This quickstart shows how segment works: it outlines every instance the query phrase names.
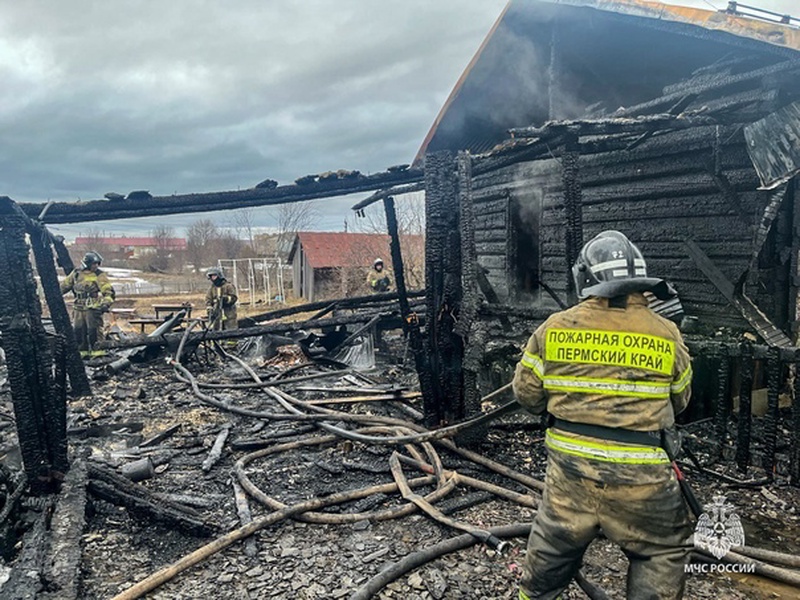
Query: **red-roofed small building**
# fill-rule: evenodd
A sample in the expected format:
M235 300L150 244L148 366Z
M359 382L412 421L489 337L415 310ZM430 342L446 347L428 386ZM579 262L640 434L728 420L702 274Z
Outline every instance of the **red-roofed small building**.
M389 268L392 264L389 244L391 238L386 234L350 233L342 232L297 232L289 256L293 269L294 295L313 301L326 297L339 297L369 293L366 284L366 274L376 258L382 258ZM409 261L422 264L421 257L424 252L424 238L420 235L401 236L401 246L404 255L409 254Z

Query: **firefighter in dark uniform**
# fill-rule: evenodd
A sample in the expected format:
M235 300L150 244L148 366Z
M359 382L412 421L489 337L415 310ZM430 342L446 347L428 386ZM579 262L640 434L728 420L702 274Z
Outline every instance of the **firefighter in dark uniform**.
M213 267L207 270L206 274L211 283L210 287L206 295L206 304L209 321L209 328L215 330L230 330L238 328L237 309L237 291L233 284L227 281L221 268Z
M663 444L674 431L675 417L689 402L692 371L688 351L675 324L649 310L644 291L666 298L675 292L664 281L647 277L646 264L639 250L620 232L606 230L585 245L572 269L580 304L553 315L530 337L512 383L517 399L532 414L550 413L545 442L548 452L545 492L531 531L519 594L521 600L551 600L559 597L579 569L585 549L600 532L622 548L628 560L627 600L681 599L685 581L684 567L689 557L692 529L687 508Z
M73 326L80 353L84 357L102 353L94 349L95 344L102 338L103 313L109 310L115 299L115 293L106 273L99 268L103 259L97 252L86 252L80 267L72 271L60 285L62 295L72 291L74 295L73 310Z

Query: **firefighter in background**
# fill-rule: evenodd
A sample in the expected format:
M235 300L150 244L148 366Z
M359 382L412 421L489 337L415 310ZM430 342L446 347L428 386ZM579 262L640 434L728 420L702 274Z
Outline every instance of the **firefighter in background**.
M99 268L103 259L97 252L87 252L79 268L74 269L60 285L61 293L73 292L74 296L73 309L73 327L80 352L82 357L103 354L103 352L94 350L95 344L102 339L103 314L109 310L115 299L115 293L106 273Z
M206 305L209 322L209 328L213 330L232 330L238 328L237 309L237 292L234 286L225 279L222 269L217 267L208 268L206 273L211 285L206 295ZM231 345L235 345L235 340L231 340Z
M371 290L376 293L388 292L392 284L391 276L384 267L383 259L378 258L374 261L372 269L368 275L367 282Z
M664 445L674 432L675 415L684 410L690 398L691 367L689 353L675 324L649 310L645 290L665 299L675 292L664 281L647 277L646 264L639 250L620 232L607 230L585 244L572 270L580 304L550 316L529 339L512 384L518 401L532 414L550 413L545 439L548 455L545 492L531 530L519 593L520 600L557 599L579 569L585 549L600 532L620 546L628 559L627 600L682 598L685 580L684 567L689 557L692 529L689 515Z

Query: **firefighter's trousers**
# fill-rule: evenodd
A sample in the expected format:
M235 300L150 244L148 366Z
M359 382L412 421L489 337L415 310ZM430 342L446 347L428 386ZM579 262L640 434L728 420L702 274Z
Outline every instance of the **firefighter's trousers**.
M627 600L658 600L682 598L685 580L684 566L688 560L691 548L690 539L692 530L687 509L674 476L667 476L663 482L640 485L611 485L590 479L567 474L551 458L548 463L545 491L529 537L526 560L519 595L520 600L554 600L565 589L580 568L583 555L590 542L601 532L621 547L629 561L627 577Z
M81 309L75 308L73 316L73 328L79 351L86 352L92 350L97 342L101 339L101 330L103 323L103 314L101 311L92 309Z

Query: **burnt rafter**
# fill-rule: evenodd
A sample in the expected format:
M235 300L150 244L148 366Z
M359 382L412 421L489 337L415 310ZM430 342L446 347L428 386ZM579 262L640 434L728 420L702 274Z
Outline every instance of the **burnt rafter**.
M720 92L740 85L757 82L765 78L780 76L793 76L800 68L800 59L792 59L744 73L720 78L709 83L703 83L691 88L667 94L661 97L617 111L616 116L621 117L629 117L649 113L656 110L660 110L678 101L686 94L706 94L712 92Z
M424 190L424 184L420 181L409 185L395 186L388 189L379 190L367 198L357 203L350 208L354 211L360 211L374 203L401 195Z
M539 127L510 128L509 133L515 138L537 138L542 141L568 134L576 136L630 134L640 134L669 129L681 129L718 124L716 120L708 116L696 115L675 115L668 113L636 117L551 121Z
M353 177L311 179L302 183L271 188L254 188L243 190L160 196L154 196L144 199L108 199L74 203L64 202L51 203L41 221L48 223L70 223L187 213L192 212L203 212L282 204L326 198L379 189L422 181L423 170L410 168L401 170L391 170L366 176L360 175ZM26 214L33 218L38 217L47 205L42 203L19 204Z

